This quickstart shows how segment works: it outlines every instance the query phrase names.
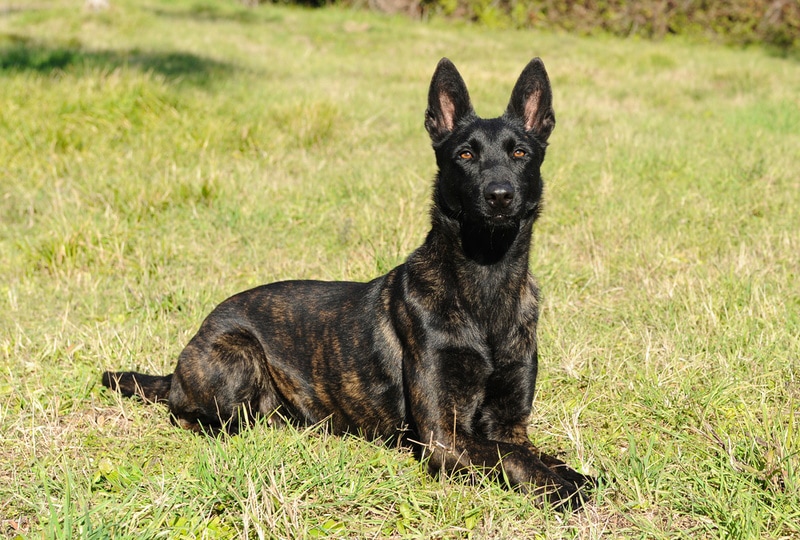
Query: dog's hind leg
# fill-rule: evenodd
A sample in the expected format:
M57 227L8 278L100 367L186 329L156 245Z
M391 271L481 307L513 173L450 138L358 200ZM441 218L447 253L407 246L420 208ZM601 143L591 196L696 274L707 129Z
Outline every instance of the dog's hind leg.
M260 416L272 414L281 403L266 368L266 356L263 348L256 338L246 331L235 330L216 334L212 336L198 334L187 346L181 354L173 377L169 405L174 421L182 427L196 431L203 430L215 432L221 429L234 434Z

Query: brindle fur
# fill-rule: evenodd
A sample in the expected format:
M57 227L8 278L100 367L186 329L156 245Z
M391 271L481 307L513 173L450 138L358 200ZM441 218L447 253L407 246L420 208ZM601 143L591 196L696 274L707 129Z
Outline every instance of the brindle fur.
M481 119L474 113L464 81L450 60L441 59L431 81L425 122L438 163L431 216L432 225L425 241L402 265L368 283L307 281L287 281L261 286L226 299L208 317L180 355L174 374L161 377L127 372L105 372L102 383L128 396L167 402L174 421L187 429L235 432L260 415L275 423L287 420L307 425L327 420L334 433L356 432L365 436L409 441L433 473L477 468L507 479L510 485L562 507L579 507L592 480L539 450L529 440L527 432L537 373L537 327L539 291L527 267L532 227L540 212L543 184L540 173L548 138L555 124L550 83L543 64L537 57L527 65L515 86L506 112L499 118Z

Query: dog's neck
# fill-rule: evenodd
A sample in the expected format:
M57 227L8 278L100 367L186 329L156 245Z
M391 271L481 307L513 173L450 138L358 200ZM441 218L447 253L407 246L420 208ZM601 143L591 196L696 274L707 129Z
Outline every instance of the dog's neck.
M532 233L533 218L527 218L512 226L494 227L480 223L464 222L449 216L435 207L432 212L432 227L425 242L439 245L437 252L447 254L452 260L484 267L490 271L501 271L509 265L513 266L521 261L526 268Z
M461 247L465 258L479 265L487 267L493 267L505 261L527 255L527 253L519 253L520 249L527 251L527 243L519 243L522 226L518 224L510 227L488 227L484 224L462 223L459 232Z
M498 314L514 314L518 311L508 304L515 304L537 293L530 289L532 282L528 267L533 218L523 220L518 228L503 231L475 230L464 228L458 220L447 216L434 207L432 214L432 226L424 244L410 256L405 265L412 288L420 292L422 301L432 309L438 309L444 306L460 305L467 312L484 312L487 308ZM500 328L501 334L507 322L507 317L492 318L492 327Z
M462 223L434 208L432 214L432 227L423 246L417 254L429 261L433 259L438 260L438 267L451 276L459 291L469 296L474 296L476 301L488 301L503 289L522 290L529 281L528 260L534 219L525 219L515 228L491 228Z

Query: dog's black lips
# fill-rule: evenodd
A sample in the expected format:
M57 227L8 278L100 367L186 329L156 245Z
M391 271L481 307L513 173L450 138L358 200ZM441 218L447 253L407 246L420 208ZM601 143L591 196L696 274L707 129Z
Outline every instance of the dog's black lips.
M514 222L515 220L514 216L510 214L496 214L489 217L490 223L497 225L508 224Z

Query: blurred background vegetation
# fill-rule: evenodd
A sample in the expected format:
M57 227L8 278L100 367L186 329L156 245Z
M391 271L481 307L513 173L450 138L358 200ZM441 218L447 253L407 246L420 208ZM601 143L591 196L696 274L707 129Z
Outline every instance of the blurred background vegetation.
M763 44L783 53L798 52L800 48L800 2L796 0L240 0L249 6L268 2L291 3L314 6L329 4L340 4L393 13L403 12L415 17L443 16L457 20L473 21L493 27L507 27L560 30L584 34L609 33L619 36L636 36L659 39L671 34L684 35L712 41L738 45Z

